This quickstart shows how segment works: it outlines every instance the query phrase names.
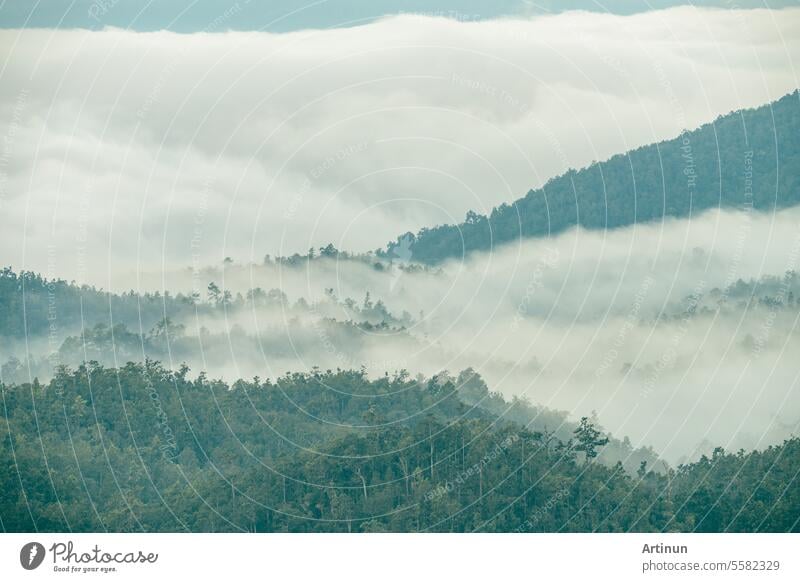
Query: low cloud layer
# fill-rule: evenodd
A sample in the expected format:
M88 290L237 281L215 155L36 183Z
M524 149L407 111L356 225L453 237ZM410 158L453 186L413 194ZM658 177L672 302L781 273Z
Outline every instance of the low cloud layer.
M109 287L129 285L137 272L219 262L226 256L259 263L264 254L286 254L330 242L349 250L375 249L405 230L460 220L468 209L482 211L515 198L564 170L664 138L738 108L760 105L795 88L800 10L766 11L705 10L686 7L625 17L585 13L517 20L465 22L419 16L399 16L351 29L280 34L215 32L193 34L34 30L1 31L0 106L3 147L0 201L5 222L0 237L3 263Z
M280 370L343 366L361 361L373 376L401 368L430 375L443 370L458 371L471 366L480 372L493 389L567 411L575 418L597 411L600 421L617 435L628 435L636 445L651 445L672 462L715 446L754 448L777 442L800 429L797 367L790 355L798 349L799 310L745 304L746 296L729 291L737 284L800 269L800 210L792 209L771 215L740 211L712 211L691 219L628 227L605 233L574 229L551 240L533 240L424 273L377 272L368 265L318 260L311 268L243 267L226 270L224 278L232 290L279 284L291 297L321 298L323 289L332 288L338 297L360 298L366 290L384 301L392 313L407 311L418 319L406 333L387 337L363 332L358 342L317 336L312 348L307 350L308 328L301 329L291 341L295 361L258 357L253 369L264 370L276 364ZM791 289L780 286L763 293L788 297ZM188 284L188 274L170 277L174 287ZM291 318L285 314L282 327L293 337ZM251 318L249 329L257 333L258 323Z
M405 231L461 219L468 209L484 212L568 169L674 135L735 109L761 105L798 87L794 64L800 45L800 10L746 12L682 8L627 17L574 14L523 20L460 22L416 16L395 17L354 29L283 34L243 33L194 34L28 30L1 31L0 106L1 263L114 289L202 291L212 279L227 291L280 288L291 300L320 301L328 288L340 299L382 299L393 314L407 312L415 319L406 332L377 334L351 329L326 336L318 312L297 320L279 308L253 312L253 317L182 322L190 333L201 325L227 335L235 324L263 341L260 349L238 331L228 358L215 348L209 370L233 377L324 367L365 365L373 376L400 368L427 374L475 367L494 389L581 416L595 410L605 427L676 460L709 442L730 448L762 446L788 436L800 420L796 365L787 354L797 352L797 315L743 307L682 319L691 296L725 289L737 281L797 269L799 210L769 215L714 211L688 220L640 225L609 232L570 231L551 240L529 240L421 273L376 269L370 262L317 260L307 269L261 263L264 254L284 255L329 243L354 252L378 247Z
M426 376L475 368L493 390L567 412L574 419L597 412L599 421L616 435L630 437L635 445L651 445L671 463L721 445L728 449L756 448L775 443L800 430L798 368L792 356L798 349L800 278L785 281L785 274L800 267L800 208L769 214L740 211L711 211L689 219L637 225L607 232L573 229L554 238L527 241L427 271L405 272L397 265L377 270L370 261L319 259L293 267L282 265L234 265L194 272L188 268L140 277L142 288L204 293L209 281L234 295L256 288L282 290L287 300L192 316L177 321L192 338L160 359L174 367L187 360L195 373L202 369L232 381L242 377L277 377L287 372L362 367L374 378L403 369ZM365 293L371 306L380 300L394 317L391 329L372 329L342 322L380 321L380 309L365 317ZM139 339L117 347L121 361L141 350ZM757 300L749 304L751 281L773 277L771 284L755 290Z

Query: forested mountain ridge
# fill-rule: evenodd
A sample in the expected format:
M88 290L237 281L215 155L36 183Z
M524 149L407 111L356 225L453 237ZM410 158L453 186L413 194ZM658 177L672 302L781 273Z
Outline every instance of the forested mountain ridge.
M293 302L279 288L265 289L257 287L235 294L210 280L203 293L137 292L132 290L121 293L113 293L88 285L78 285L62 279L44 277L40 274L28 271L16 272L10 267L0 268L0 337L11 339L33 338L46 335L56 327L60 335L78 334L99 324L110 328L121 324L131 329L138 329L145 333L167 321L178 322L200 317L234 313L257 308L277 308L291 315L313 312L324 318L335 312L341 321L401 327L412 322L411 314L403 313L396 316L390 313L381 299L373 300L367 290L363 301L357 302L350 298L339 299L332 293L327 293L323 302L309 303L302 297Z
M453 383L434 379L422 385L402 375L369 381L356 371L288 375L277 382L239 381L230 386L203 376L189 381L186 368L171 373L153 361L110 370L90 363L74 371L63 370L48 384L1 385L3 408L0 455L0 524L4 531L604 531L797 531L800 517L797 478L800 440L794 439L760 452L727 454L719 448L709 457L661 475L643 463L636 475L592 460L606 442L586 419L566 441L465 405Z
M693 131L686 131L674 139L642 147L579 170L572 170L547 182L542 188L529 191L526 196L512 203L499 205L487 216L470 211L462 224L422 228L417 234L407 233L387 245L386 256L392 257L398 248L409 249L413 261L430 264L461 257L472 251L486 251L519 238L551 236L576 225L589 229L611 229L639 222L660 220L666 217L686 217L711 208L724 207L771 211L800 203L800 93L795 91L770 104L727 114Z

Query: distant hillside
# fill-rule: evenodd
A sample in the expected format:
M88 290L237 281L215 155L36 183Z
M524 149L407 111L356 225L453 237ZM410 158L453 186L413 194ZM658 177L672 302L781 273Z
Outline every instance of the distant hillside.
M363 303L345 297L342 302L333 296L326 296L324 301L310 304L301 297L292 304L284 292L277 288L263 289L256 287L235 295L210 280L204 293L136 292L112 293L87 285L80 285L60 279L49 279L30 271L15 272L11 267L0 268L0 338L11 340L31 339L37 337L62 338L66 335L78 334L99 324L109 328L120 324L135 330L147 331L167 319L177 322L207 316L251 312L255 308L277 308L297 316L313 311L323 317L332 317L334 313L340 317L362 323L400 327L411 323L411 316L406 313L393 316L381 300L373 301L367 292ZM311 260L326 260L327 257L312 259L296 256L280 259L287 268L301 268ZM209 271L208 276L222 277L221 271ZM415 264L402 267L407 271L419 269ZM372 268L385 268L377 260ZM342 260L348 260L350 256L342 253ZM351 259L365 261L366 256Z
M463 224L422 228L418 234L406 233L387 246L386 256L395 256L400 248L406 257L409 249L413 261L430 264L463 256L472 251L485 251L520 238L554 235L576 225L591 229L615 228L639 222L660 220L666 217L685 217L715 207L747 208L768 211L797 204L800 200L800 97L796 91L775 102L758 108L734 112L671 140L643 147L577 171L573 170L549 181L543 188L529 191L523 199L494 208L488 217L469 211Z

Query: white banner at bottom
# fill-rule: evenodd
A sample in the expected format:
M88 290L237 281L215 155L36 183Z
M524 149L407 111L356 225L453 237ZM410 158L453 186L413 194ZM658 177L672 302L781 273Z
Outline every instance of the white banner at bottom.
M0 580L158 580L187 578L238 580L251 576L280 580L321 580L329 582L436 580L480 581L495 580L573 580L585 575L600 580L774 580L800 581L800 537L791 534L289 534L1 534L0 539Z

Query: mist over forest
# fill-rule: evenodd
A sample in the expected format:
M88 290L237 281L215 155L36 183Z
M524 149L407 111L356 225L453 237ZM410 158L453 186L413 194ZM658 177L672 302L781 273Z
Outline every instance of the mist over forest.
M0 385L3 405L0 528L21 531L797 531L800 517L796 486L800 421L800 371L793 356L800 348L800 96L792 64L800 49L800 10L671 8L630 13L620 4L615 14L573 11L534 17L515 6L469 21L423 14L387 14L352 27L249 32L225 24L200 32L121 28L0 29L0 50L16 56L0 69L0 177Z
M363 369L373 379L404 370L427 377L474 368L498 393L521 397L556 410L569 411L573 420L595 413L600 423L614 434L629 436L637 446L650 446L671 462L693 458L718 446L750 449L780 442L796 432L800 418L795 382L797 369L786 354L797 348L800 278L794 270L800 251L796 208L769 215L715 210L690 220L675 220L601 232L576 229L548 240L528 240L500 251L429 267L365 257L306 256L298 265L275 259L260 265L225 264L217 268L177 271L152 282L145 303L133 294L126 309L123 296L84 298L82 320L58 301L59 321L74 320L52 336L49 326L8 343L3 357L20 360L19 368L5 367L6 378L28 380L24 362L30 359L43 379L51 377L52 360L74 366L87 359L109 364L152 358L230 381L257 376L274 379L293 371ZM46 283L41 290L32 285L27 293L46 295ZM174 294L157 291L165 280Z

